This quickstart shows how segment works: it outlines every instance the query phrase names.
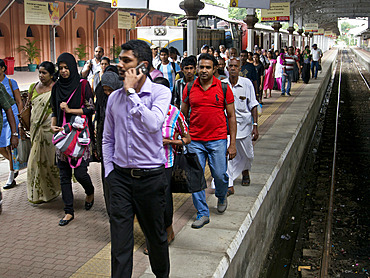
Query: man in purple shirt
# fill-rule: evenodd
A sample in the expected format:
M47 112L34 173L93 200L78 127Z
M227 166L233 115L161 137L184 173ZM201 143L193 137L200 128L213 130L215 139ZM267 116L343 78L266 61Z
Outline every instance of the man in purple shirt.
M151 50L145 42L138 40L131 40L121 46L122 50L119 56L120 61L118 65L120 76L124 77L124 87L112 93L108 99L103 137L103 156L106 180L111 192L110 214L111 236L111 259L112 277L131 277L133 265L133 249L134 245L133 230L134 216L136 215L146 237L152 271L158 277L169 277L169 258L167 238L164 222L165 198L165 188L167 184L164 168L166 160L163 147L162 126L170 105L171 93L167 87L152 82L140 68L138 76L135 67L144 62L146 70L151 68L152 58Z

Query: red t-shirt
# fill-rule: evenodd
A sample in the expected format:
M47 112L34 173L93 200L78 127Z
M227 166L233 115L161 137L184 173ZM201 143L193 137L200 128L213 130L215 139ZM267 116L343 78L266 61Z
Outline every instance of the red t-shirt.
M190 117L189 132L192 140L203 141L207 141L218 140L227 138L227 128L225 112L224 113L225 108L224 95L221 85L221 81L214 77L213 78L213 83L205 92L199 82L199 78L196 79L191 90L188 102L185 101L188 94L188 89L186 84L183 93L183 102L187 103L191 109ZM234 97L232 91L228 85L226 96L227 105L234 102Z

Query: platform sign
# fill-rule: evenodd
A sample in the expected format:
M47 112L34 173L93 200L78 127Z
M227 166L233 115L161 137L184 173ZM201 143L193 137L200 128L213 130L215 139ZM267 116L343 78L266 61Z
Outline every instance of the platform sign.
M269 9L270 7L270 0L258 0L260 1L252 0L230 0L230 7L239 8L252 8Z
M289 21L290 19L290 2L280 2L278 3L271 3L269 9L261 9L261 21L264 22L272 22L276 21L280 22L285 21Z
M148 9L149 7L149 0L112 0L111 7L114 8L123 8L140 9Z
M178 24L178 19L172 18L168 18L166 21L166 26L177 26Z
M306 23L305 25L304 23L304 28L305 32L317 32L318 30L318 23Z
M41 1L24 0L24 8L25 24L46 25L59 25L59 7L58 3L40 2Z
M125 12L121 11L118 11L118 28L121 29L135 29L136 25L136 14L134 13Z
M314 35L324 35L324 29L320 28L319 28L317 32L314 32Z

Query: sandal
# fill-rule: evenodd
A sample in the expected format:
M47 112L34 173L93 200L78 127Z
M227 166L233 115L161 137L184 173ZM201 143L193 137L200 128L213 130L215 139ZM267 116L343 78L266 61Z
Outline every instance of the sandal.
M229 196L234 194L234 187L230 187L227 192L227 196L229 197Z
M243 175L242 182L242 186L249 186L250 184L250 182L249 171L247 175Z

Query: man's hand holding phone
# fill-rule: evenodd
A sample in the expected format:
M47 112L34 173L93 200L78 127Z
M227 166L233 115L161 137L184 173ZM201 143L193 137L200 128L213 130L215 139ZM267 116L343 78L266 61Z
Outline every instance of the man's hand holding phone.
M134 68L128 69L125 73L124 89L127 91L129 88L133 88L136 89L138 83L145 74L143 73L143 69L146 70L145 66L143 63Z

